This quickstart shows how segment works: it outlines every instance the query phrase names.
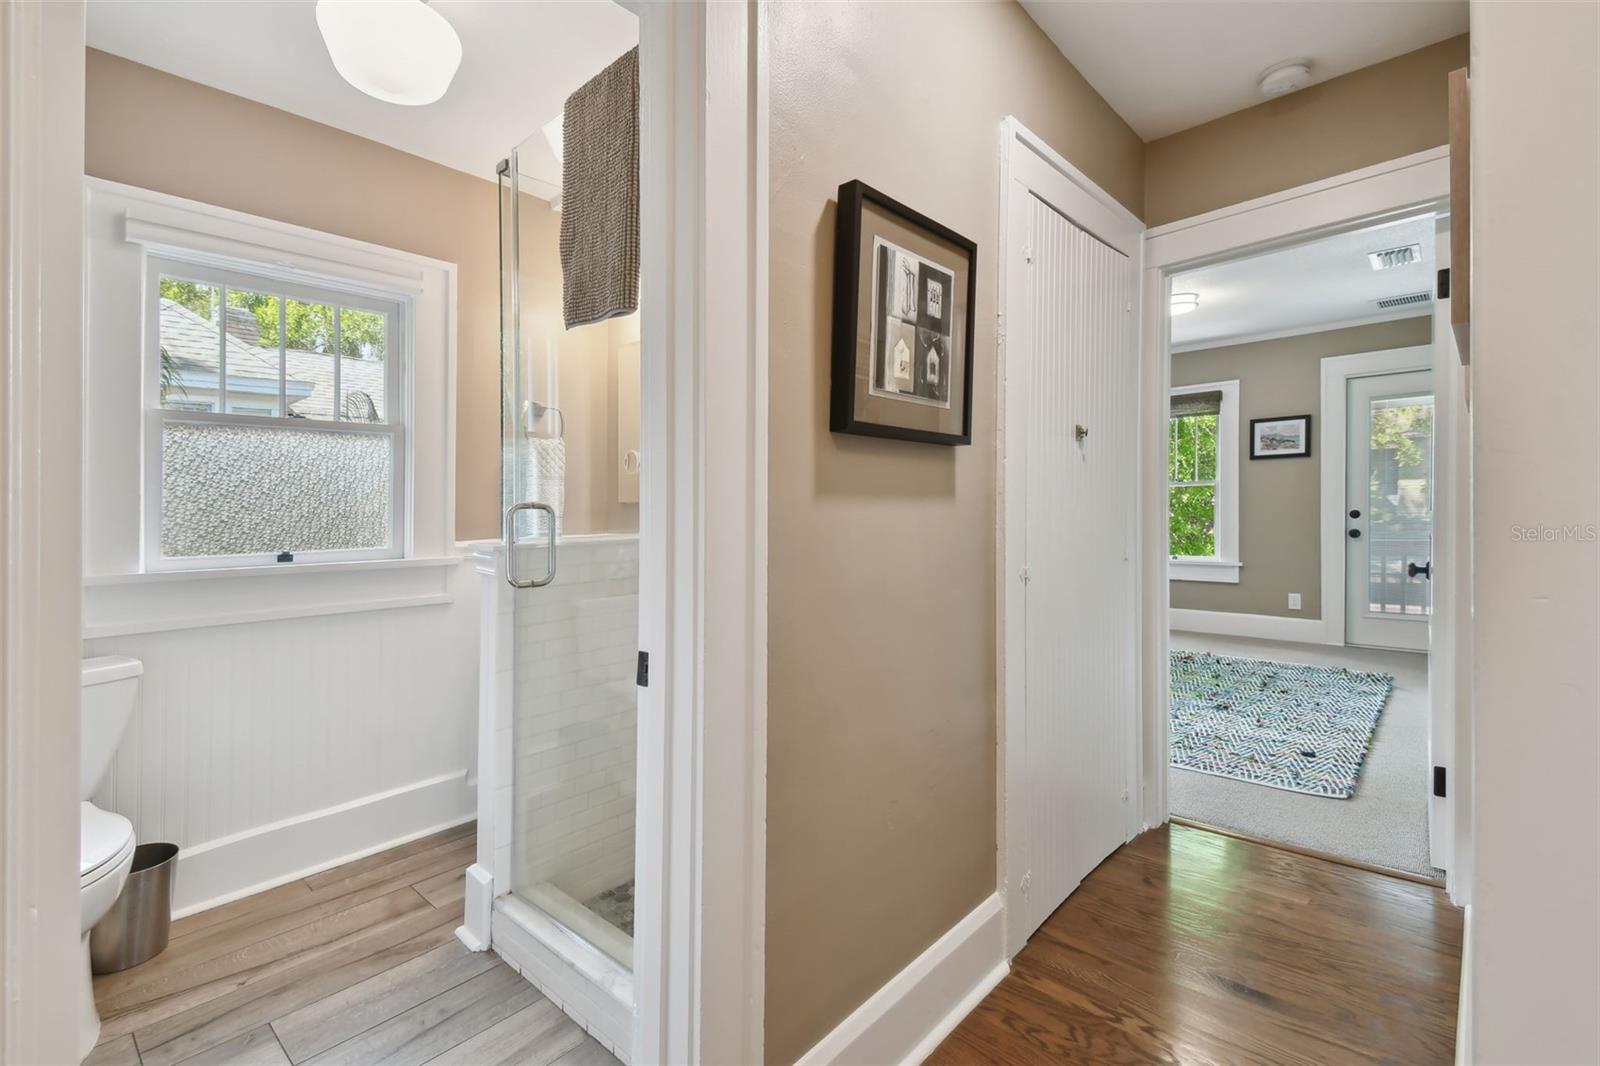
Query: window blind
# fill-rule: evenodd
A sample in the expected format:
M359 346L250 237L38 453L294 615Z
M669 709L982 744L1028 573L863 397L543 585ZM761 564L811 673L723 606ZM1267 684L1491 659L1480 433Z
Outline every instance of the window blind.
M1217 390L1203 392L1185 393L1172 395L1170 399L1170 417L1176 418L1203 415L1220 415L1222 392Z

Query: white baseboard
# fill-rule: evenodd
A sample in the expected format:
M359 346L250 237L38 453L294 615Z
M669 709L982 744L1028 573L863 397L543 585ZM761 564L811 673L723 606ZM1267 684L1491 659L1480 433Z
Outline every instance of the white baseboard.
M184 917L474 819L476 800L467 783L464 769L185 848L180 853L174 892L174 917Z
M1169 610L1170 629L1188 632L1285 641L1310 644L1326 644L1324 620L1173 608Z
M487 950L491 945L491 923L494 893L493 875L480 864L474 863L465 870L464 911L463 925L457 929L456 936L470 951L477 952Z
M1454 1060L1457 1066L1471 1066L1476 1060L1474 1054L1473 1012L1473 905L1469 903L1464 907L1463 922L1463 938L1459 976L1458 1013Z
M1001 900L994 893L936 941L800 1058L801 1066L816 1064L920 1064L1005 976L1010 966L1005 958Z

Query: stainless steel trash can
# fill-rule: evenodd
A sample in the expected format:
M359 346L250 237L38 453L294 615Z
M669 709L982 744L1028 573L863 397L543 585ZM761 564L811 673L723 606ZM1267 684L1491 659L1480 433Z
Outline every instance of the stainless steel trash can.
M116 903L93 928L90 935L90 958L92 974L104 974L121 971L143 963L161 952L168 945L178 845L169 843L149 843L136 846L127 882Z

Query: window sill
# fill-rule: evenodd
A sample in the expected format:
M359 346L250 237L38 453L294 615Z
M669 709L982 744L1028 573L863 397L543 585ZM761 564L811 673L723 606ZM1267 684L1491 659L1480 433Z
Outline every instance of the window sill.
M1176 581L1238 584L1242 564L1236 560L1194 559L1169 559L1169 580Z
M196 581L277 576L350 573L378 570L451 567L461 565L468 557L460 555L448 556L273 564L269 565L143 571L117 574L87 575L83 578L83 586L136 585Z
M83 638L89 639L353 613L447 605L453 602L455 574L466 560L463 555L437 557L313 563L90 576L84 579Z

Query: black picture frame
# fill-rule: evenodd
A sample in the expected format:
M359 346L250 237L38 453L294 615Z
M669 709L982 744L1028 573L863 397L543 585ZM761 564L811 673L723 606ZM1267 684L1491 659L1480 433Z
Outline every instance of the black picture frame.
M959 233L856 179L839 186L836 226L830 414L830 430L834 432L941 445L970 445L972 429L973 364L977 266L977 244ZM966 257L965 326L959 373L963 383L960 432L943 432L864 419L856 409L857 362L860 338L858 334L861 286L875 281L870 262L863 262L860 252L864 209L867 204L956 249Z
M1249 428L1250 460L1292 459L1311 457L1313 449L1312 422L1312 415L1305 414L1251 419ZM1304 451L1262 453L1257 451L1256 425L1263 423L1291 422L1303 422L1302 434L1305 445Z

